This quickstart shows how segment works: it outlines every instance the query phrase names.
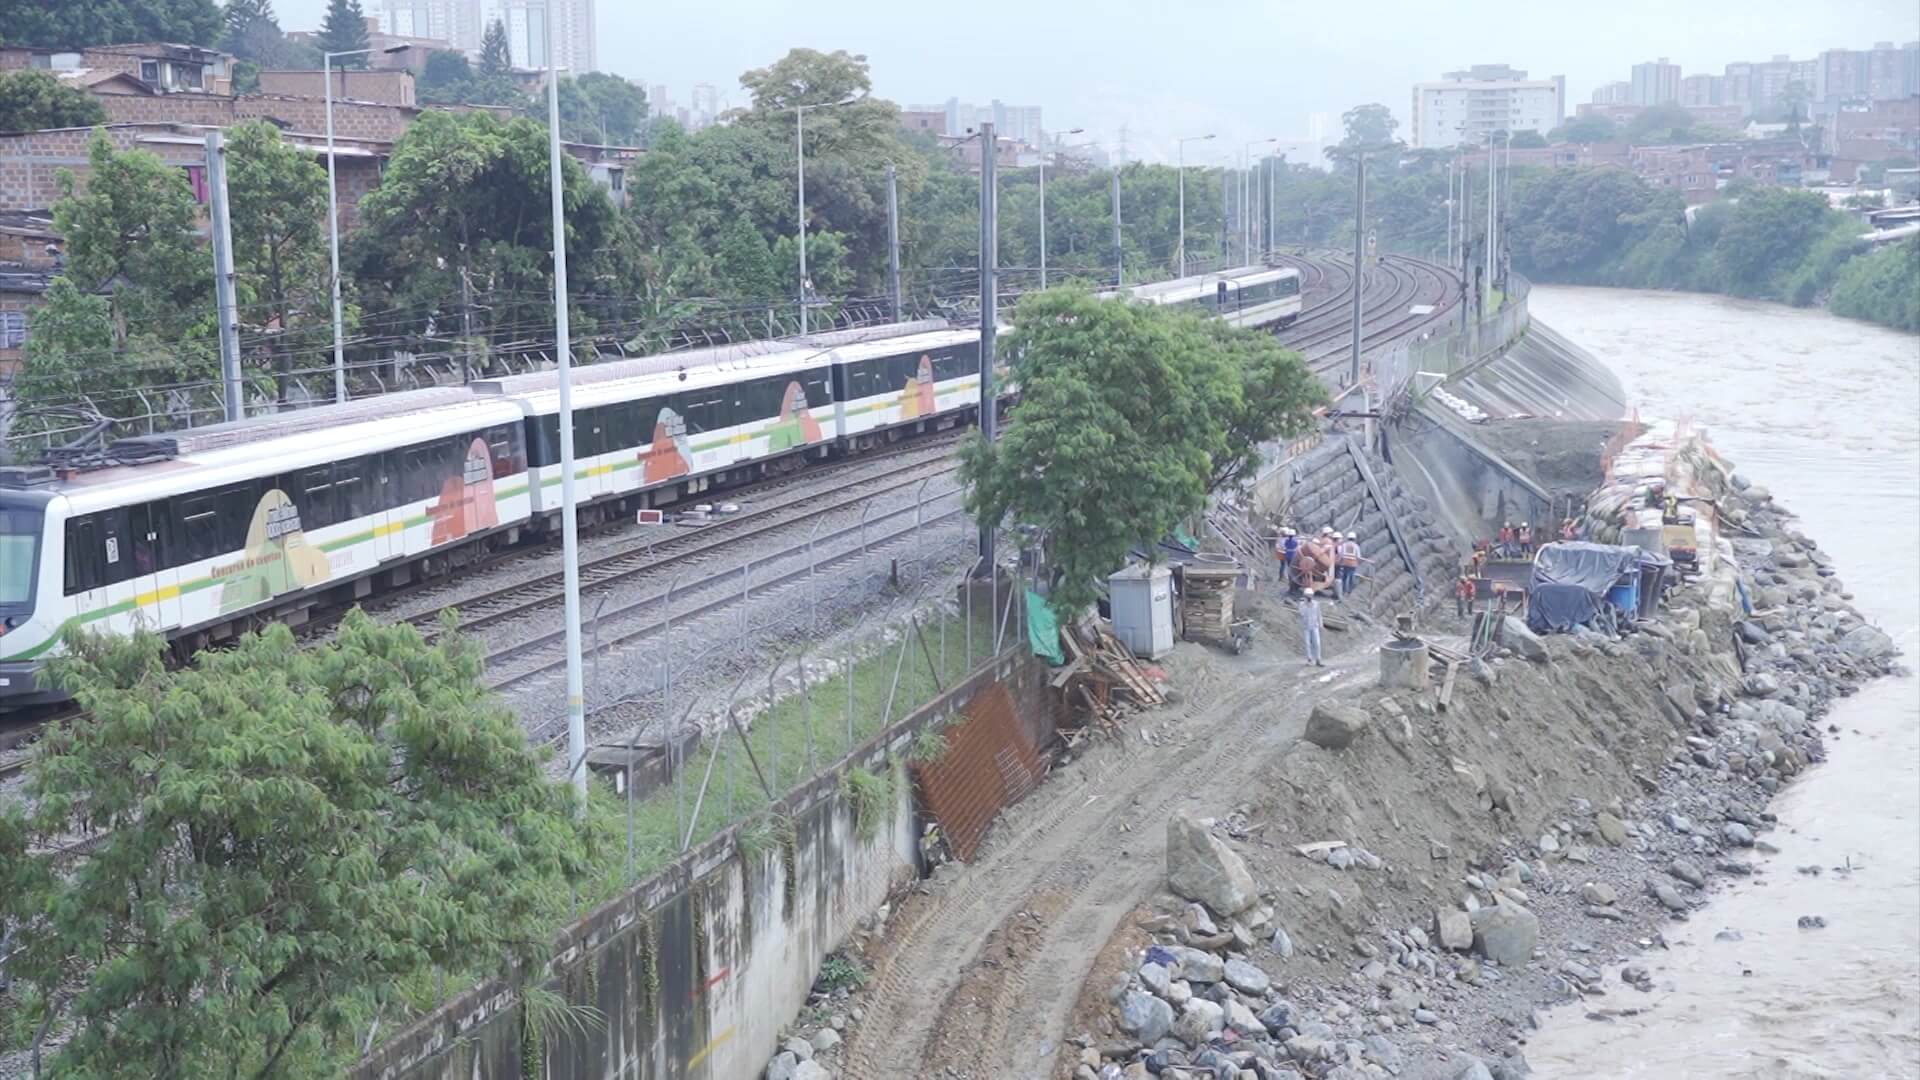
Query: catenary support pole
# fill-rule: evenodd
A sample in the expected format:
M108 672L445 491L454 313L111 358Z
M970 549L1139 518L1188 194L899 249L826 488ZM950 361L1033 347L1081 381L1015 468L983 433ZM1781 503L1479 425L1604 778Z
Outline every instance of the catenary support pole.
M333 120L331 66L332 54L323 56L323 86L327 155L331 311L333 328L335 403L344 403L347 399L344 358L342 289L339 253L339 221Z
M803 125L804 105L795 108L796 116L797 209L799 278L799 329L802 336L806 335L808 325L807 302L806 229Z
M889 163L886 172L888 208L889 275L890 295L893 321L899 322L902 318L903 303L900 272L899 225L897 195L896 167Z
M1045 151L1043 147L1038 167L1039 255L1039 287L1043 290L1047 288L1047 282L1046 191L1046 170Z
M1360 379L1362 346L1362 328L1365 258L1364 242L1366 207L1366 173L1364 153L1356 153L1356 216L1354 238L1354 279L1352 321L1352 343L1349 386L1357 385Z
M981 129L980 250L980 332L979 425L983 441L993 442L996 424L996 398L994 384L994 360L997 312L997 235L996 138L993 123L982 123ZM982 520L979 524L980 562L976 572L992 576L995 558L994 541L994 522Z
M1121 186L1120 169L1116 165L1111 180L1111 193L1113 228L1113 254L1116 273L1116 288L1124 285L1124 252L1122 236L1121 199Z
M213 255L215 266L216 303L223 388L224 417L230 421L244 418L244 404L238 350L235 278L223 139L220 130L209 131L205 139Z
M1487 138L1488 156L1488 208L1485 249L1485 279L1483 285L1483 315L1485 306L1491 299L1491 289L1493 285L1494 222L1495 204L1498 195L1496 161L1493 146L1493 135L1490 131Z
M558 78L555 40L559 35L547 36L550 191L553 252L555 340L558 369L558 397L562 507L564 612L566 657L567 771L573 787L584 799L587 783L585 767L586 743L581 635L577 502L571 376L572 364L564 207L564 174L560 133Z

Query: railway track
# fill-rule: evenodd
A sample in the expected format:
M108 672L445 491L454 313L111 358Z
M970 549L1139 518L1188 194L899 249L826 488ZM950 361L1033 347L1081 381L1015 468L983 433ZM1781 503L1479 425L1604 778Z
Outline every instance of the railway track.
M963 514L956 488L934 498L935 507L916 502L809 536L807 540L749 562L737 588L732 568L684 585L670 584L664 589L594 613L594 624L612 623L618 628L588 644L595 653L608 653L701 617L804 580L840 562L864 556ZM513 690L563 673L565 628L558 628L502 647L487 655L487 684L496 691ZM755 563L764 569L758 578L750 574ZM811 551L815 554L803 560L798 557Z
M629 548L580 563L579 571L582 594L688 562L721 549L763 537L799 521L854 507L872 498L912 484L952 474L958 466L945 454L905 463L875 475L858 477L850 485L863 489L879 483L880 488L823 500L817 491L801 492L763 506L753 507L692 530L669 525L653 528L670 530L665 537L649 534ZM447 604L459 613L456 631L465 633L499 624L563 602L564 571L555 571ZM442 633L438 612L427 612L407 619L430 640ZM937 447L950 447L955 440L941 440ZM929 444L916 444L916 452L929 450Z

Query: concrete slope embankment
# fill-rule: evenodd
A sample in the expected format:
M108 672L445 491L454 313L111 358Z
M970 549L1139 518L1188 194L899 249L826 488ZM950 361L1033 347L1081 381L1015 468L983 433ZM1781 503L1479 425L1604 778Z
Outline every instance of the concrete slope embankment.
M1590 354L1535 319L1526 334L1501 356L1445 384L1444 389L1490 417L1534 416L1584 420L1614 420L1627 414L1626 398L1618 378Z

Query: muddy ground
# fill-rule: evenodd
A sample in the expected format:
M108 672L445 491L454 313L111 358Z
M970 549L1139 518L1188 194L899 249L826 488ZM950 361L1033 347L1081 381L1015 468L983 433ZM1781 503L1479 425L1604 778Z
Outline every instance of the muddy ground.
M1046 1080L1071 1077L1520 1076L1537 1007L1579 999L1597 1019L1647 1006L1661 949L1704 932L1687 918L1728 875L1763 874L1768 798L1822 754L1818 716L1832 700L1893 663L1850 610L1830 564L1774 507L1755 501L1743 513L1768 541L1742 544L1743 577L1769 606L1740 621L1701 583L1677 590L1658 623L1618 641L1587 633L1513 644L1486 663L1460 670L1445 710L1436 691L1377 689L1379 628L1363 621L1329 637L1328 668L1301 665L1291 609L1278 597L1261 599L1259 646L1239 658L1184 644L1165 665L1176 693L1167 707L1132 717L1123 739L1086 746L1000 821L972 865L950 868L896 905L865 948L873 979L846 1004L859 1015L827 1062L839 1077ZM1192 1042L1166 1037L1144 1046L1121 1025L1114 1002L1140 983L1145 949L1193 944L1257 965L1272 981L1259 995L1195 981L1190 989L1274 1021ZM1258 932L1195 938L1188 903L1166 892L1166 822L1179 812L1204 821L1248 865L1260 890ZM1503 965L1474 945L1447 947L1437 916L1474 910L1521 911L1532 926L1522 950ZM1366 728L1350 747L1329 751L1300 740L1310 710L1323 701L1364 709ZM1301 855L1296 848L1333 840L1369 855L1353 861ZM1431 638L1463 630L1449 610L1427 616Z

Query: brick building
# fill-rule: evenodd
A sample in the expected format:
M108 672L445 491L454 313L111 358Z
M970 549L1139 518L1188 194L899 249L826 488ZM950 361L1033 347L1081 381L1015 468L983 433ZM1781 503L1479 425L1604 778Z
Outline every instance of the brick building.
M334 69L330 76L322 70L262 70L259 74L259 93L267 95L325 99L326 83L331 82L332 96L337 101L348 100L411 107L416 104L414 75L411 70L401 69Z
M85 83L88 77L123 74L143 85L149 92L158 94L197 93L225 95L231 91L231 55L194 46L158 43L97 46L75 50L60 50L19 47L0 47L0 70L36 68Z

